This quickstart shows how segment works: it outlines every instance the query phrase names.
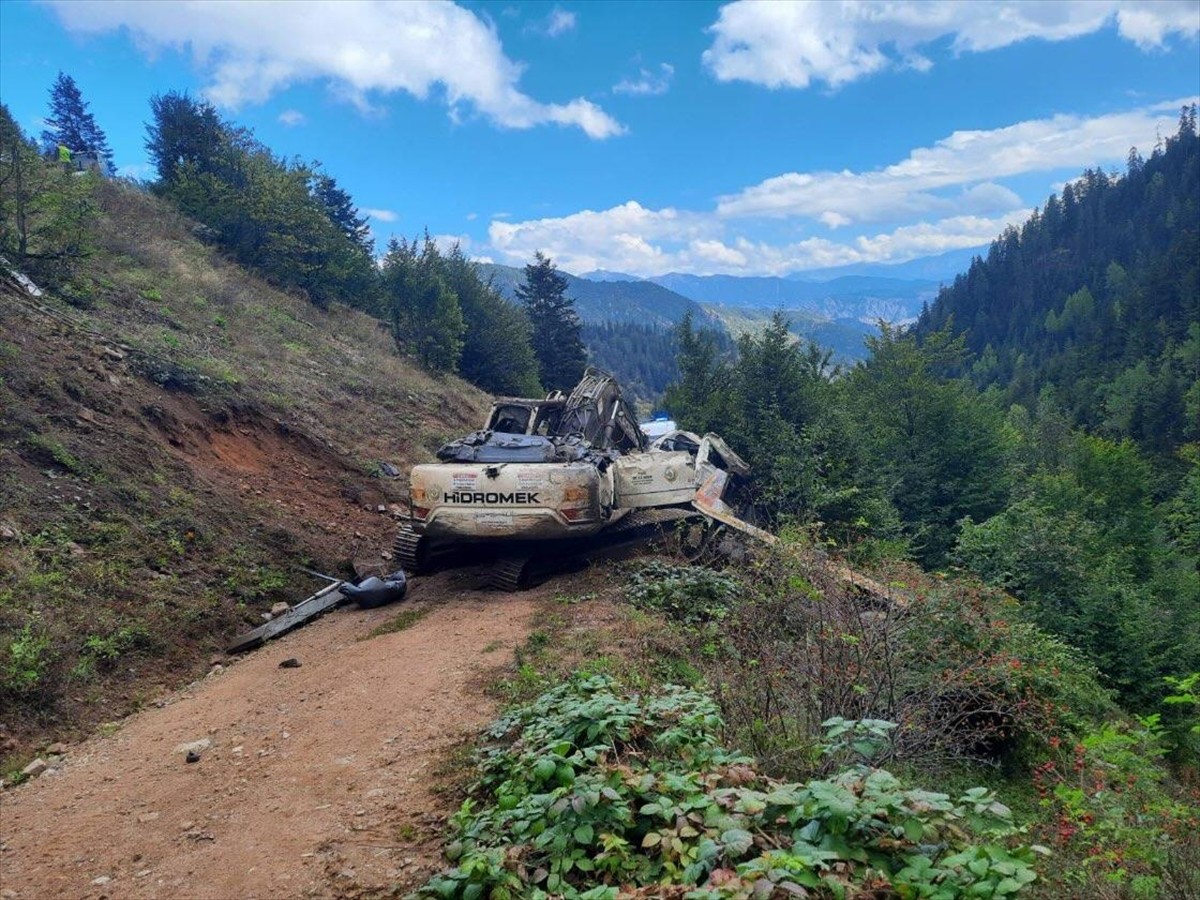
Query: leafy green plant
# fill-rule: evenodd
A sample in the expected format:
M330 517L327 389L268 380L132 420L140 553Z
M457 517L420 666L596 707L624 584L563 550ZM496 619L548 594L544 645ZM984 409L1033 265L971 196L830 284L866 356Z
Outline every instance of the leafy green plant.
M649 695L620 693L606 676L575 676L493 724L479 759L480 776L454 822L458 834L445 852L454 867L430 880L416 896L456 898L615 898L619 890L680 888L693 898L767 897L777 890L802 896L837 897L884 892L906 898L1007 897L1034 881L1034 849L1020 845L1009 811L986 788L974 788L955 800L944 794L904 788L896 777L881 769L853 765L832 778L789 784L760 775L750 759L724 748L717 737L722 724L713 700L695 691L671 686ZM887 735L886 723L839 722L831 726L833 744L846 735Z
M823 748L825 754L831 756L839 756L849 753L857 755L862 761L869 762L881 754L891 744L891 732L897 727L896 723L876 719L848 720L841 717L832 717L821 724L826 732L826 742Z
M34 630L32 623L27 622L22 629L11 642L1 664L0 672L3 676L3 687L5 691L20 695L27 694L34 690L44 678L49 659L50 639L39 631Z
M1173 856L1187 847L1194 856L1199 850L1197 810L1173 798L1166 788L1166 769L1159 764L1165 750L1157 734L1157 717L1148 717L1148 726L1131 723L1106 723L1087 733L1076 743L1055 748L1060 752L1034 769L1033 780L1041 801L1040 832L1059 852L1047 878L1064 892L1097 896L1117 885L1129 887L1131 897L1160 897L1162 879Z
M97 664L102 667L113 664L127 654L140 649L146 649L154 646L155 642L144 626L136 625L128 625L108 634L102 635L90 635L84 642L81 658L81 673L91 672L91 664Z
M670 619L689 625L696 625L724 619L740 593L741 585L735 577L698 566L675 566L655 560L640 563L632 572L627 593L629 600L637 607L658 612Z
M1172 692L1162 701L1165 705L1183 710L1184 726L1190 735L1200 738L1200 671L1180 678L1168 676L1163 679Z

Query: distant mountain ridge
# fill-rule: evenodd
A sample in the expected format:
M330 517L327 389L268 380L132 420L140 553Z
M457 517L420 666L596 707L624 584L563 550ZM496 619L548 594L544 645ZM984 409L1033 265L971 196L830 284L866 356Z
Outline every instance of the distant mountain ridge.
M789 280L823 282L849 275L876 276L886 278L934 281L950 283L958 275L966 272L975 257L987 255L988 245L953 250L935 255L922 257L901 263L858 263L835 267L805 271L786 276Z
M559 270L568 283L567 296L574 298L580 318L586 323L623 322L672 328L690 311L697 320L709 318L704 310L693 300L663 286L649 281L593 281ZM489 263L479 263L480 274L485 280L490 277L504 296L510 300L516 300L515 288L524 281L524 269Z
M601 268L579 275L563 272L582 319L587 322L618 321L669 327L678 323L686 312L703 318L703 305L755 309L786 309L791 313L824 320L874 324L881 320L895 324L914 323L926 304L934 300L940 287L968 269L973 259L985 252L986 248L964 248L896 264L866 263L806 271L786 276L695 275L677 272L646 278ZM507 298L515 299L514 287L523 281L523 268L487 263L478 265L485 278L491 276Z
M865 336L877 333L877 323L908 324L916 321L925 305L934 301L941 283L966 270L979 250L970 248L896 264L861 264L809 271L785 277L770 276L698 275L674 273L648 278L598 268L580 276L560 270L583 323L590 352L628 382L634 394L643 399L655 399L674 369L660 371L652 357L667 351L653 345L656 338L637 329L671 330L690 312L697 322L734 336L764 328L774 310L783 310L792 323L792 333L832 350L837 361L846 364L866 358ZM478 266L482 278L491 280L508 300L516 301L515 288L524 281L524 268L482 262Z
M699 303L758 308L779 308L800 309L827 319L850 319L871 323L881 320L893 323L915 322L924 304L935 299L939 285L933 281L861 275L846 275L824 282L797 281L773 276L749 277L721 275L699 276L672 273L651 280Z

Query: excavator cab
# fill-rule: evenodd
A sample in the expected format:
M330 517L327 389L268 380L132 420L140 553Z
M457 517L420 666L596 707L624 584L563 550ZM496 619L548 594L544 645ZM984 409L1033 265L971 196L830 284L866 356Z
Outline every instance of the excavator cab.
M563 408L566 401L561 392L553 392L544 399L504 398L494 404L483 430L504 434L552 436L557 434Z

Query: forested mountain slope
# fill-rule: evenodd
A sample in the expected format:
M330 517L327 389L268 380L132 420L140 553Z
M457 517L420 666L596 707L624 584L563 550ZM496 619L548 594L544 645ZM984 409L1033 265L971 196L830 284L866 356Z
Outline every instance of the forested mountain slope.
M1187 109L1176 134L1144 161L1134 153L1122 179L1089 170L1021 229L1011 229L925 312L913 330L887 326L868 340L869 358L838 374L818 347L790 343L785 317L776 316L763 333L740 335L737 359L723 359L709 341L686 334L681 341L681 380L667 391L666 407L689 430L720 430L751 466L759 511L779 522L799 520L855 553L904 554L930 569L967 571L1023 601L1018 613L1085 652L1128 707L1144 714L1155 708L1172 683L1200 667L1200 310L1197 297L1199 172L1194 110Z
M568 295L576 300L576 308L584 323L619 322L670 328L678 324L689 310L697 318L705 316L696 303L672 290L649 281L595 281L562 272L562 276L568 280ZM477 265L483 279L492 279L495 286L510 300L515 298L514 290L523 280L524 274L521 268L486 263Z
M1132 149L1126 173L1119 178L1091 169L1054 196L1020 228L1010 228L922 314L916 332L922 338L950 323L976 357L970 373L980 387L999 385L1011 400L1028 403L1047 389L1069 413L1074 424L1117 437L1130 437L1151 450L1164 452L1197 435L1200 409L1200 147L1193 108L1183 112L1179 131L1145 159Z

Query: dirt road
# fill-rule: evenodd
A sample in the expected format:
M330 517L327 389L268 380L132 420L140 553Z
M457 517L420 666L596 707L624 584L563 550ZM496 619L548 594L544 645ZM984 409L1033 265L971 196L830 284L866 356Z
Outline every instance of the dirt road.
M70 748L60 769L0 795L0 893L5 899L80 898L286 898L377 895L398 883L412 885L439 864L436 839L449 802L435 793L431 774L452 744L490 720L496 705L479 691L480 673L505 663L526 634L538 593L515 595L480 592L466 572L417 580L406 603L374 611L338 610L119 723L119 730ZM425 616L403 631L363 638L405 609L424 610ZM182 744L209 741L197 763L186 763ZM278 667L289 656L300 660L301 668Z

